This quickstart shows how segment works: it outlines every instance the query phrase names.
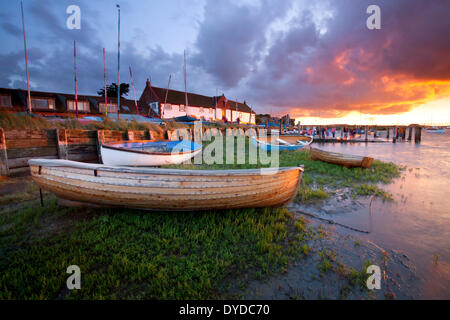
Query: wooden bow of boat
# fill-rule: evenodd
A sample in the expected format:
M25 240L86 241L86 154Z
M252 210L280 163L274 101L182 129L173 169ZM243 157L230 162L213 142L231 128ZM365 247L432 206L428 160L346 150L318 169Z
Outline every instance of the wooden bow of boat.
M116 167L97 164L82 163L65 160L34 159L29 161L33 180L42 188L54 193L59 199L64 199L66 204L105 206L110 207L124 207L154 210L174 210L183 211L217 209L226 209L256 207L272 207L281 206L291 201L297 195L304 168L297 167L233 170L190 170L124 167Z
M310 147L310 156L312 160L320 160L326 162L345 166L346 167L356 167L369 168L371 165L374 159L370 157L366 157L354 155L330 152Z

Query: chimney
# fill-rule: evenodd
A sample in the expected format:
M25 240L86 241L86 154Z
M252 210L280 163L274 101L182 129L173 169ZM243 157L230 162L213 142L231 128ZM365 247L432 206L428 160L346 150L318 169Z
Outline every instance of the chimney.
M146 86L149 87L150 87L150 81L148 77L146 81Z

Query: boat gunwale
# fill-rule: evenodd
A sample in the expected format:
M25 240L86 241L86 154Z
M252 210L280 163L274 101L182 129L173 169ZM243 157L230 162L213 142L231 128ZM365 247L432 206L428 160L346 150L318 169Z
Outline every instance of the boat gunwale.
M326 155L344 160L351 160L355 161L356 160L361 161L365 158L372 158L370 157L357 155L341 153L331 151L327 151L320 149L312 147L309 149L311 149L310 152L313 152L322 153L322 155Z
M335 164L346 166L368 168L371 166L374 159L373 157L348 154L329 151L311 147L310 150L310 156L311 160L317 160Z
M173 155L179 155L190 154L198 151L202 149L202 145L196 144L200 147L189 151L175 152L153 152L138 150L128 149L123 147L113 146L111 144L137 143L141 142L142 143L147 142L145 143L154 142L175 142L178 140L158 139L154 139L150 140L135 140L119 141L104 143L102 143L101 147L104 148L122 152L128 152L149 155L166 155L164 156ZM183 141L182 139L177 141ZM190 141L195 144L197 143Z
M31 159L27 162L30 166L53 167L72 167L82 169L113 172L122 173L132 173L168 175L187 175L196 176L211 175L218 176L241 175L262 175L275 174L281 172L293 170L299 170L303 172L304 168L300 166L296 167L274 167L250 169L233 169L211 170L193 170L161 168L143 167L111 166L101 164L85 163L68 160L58 159Z

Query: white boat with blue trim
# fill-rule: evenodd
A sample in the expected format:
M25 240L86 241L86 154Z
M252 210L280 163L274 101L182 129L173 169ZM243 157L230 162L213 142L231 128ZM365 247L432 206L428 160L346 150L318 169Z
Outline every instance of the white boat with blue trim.
M102 164L113 166L158 166L165 165L180 164L192 158L202 150L202 145L186 140L177 141L161 140L133 140L135 141L102 143L101 148Z
M262 137L255 138L253 135L252 140L253 144L263 150L269 151L274 150L284 151L285 150L293 151L297 151L302 149L308 146L313 142L313 138L311 136L297 135L283 135L278 138L272 136Z

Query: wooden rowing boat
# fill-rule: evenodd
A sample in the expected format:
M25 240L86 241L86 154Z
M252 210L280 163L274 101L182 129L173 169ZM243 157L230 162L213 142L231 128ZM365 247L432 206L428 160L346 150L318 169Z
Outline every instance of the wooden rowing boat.
M269 151L274 150L284 151L285 150L294 151L298 151L308 146L313 142L313 138L309 136L297 135L283 135L278 138L270 137L272 136L264 137L259 137L257 138L253 136L252 141L254 145L261 148L261 149Z
M374 159L370 157L366 157L354 155L338 153L326 151L315 148L310 148L310 156L312 160L319 160L330 163L342 165L346 167L356 167L369 168L371 165Z
M445 133L445 128L442 128L432 127L430 128L426 128L425 131L431 133Z
M185 140L178 141L160 140L133 140L135 141L102 143L101 148L102 162L107 165L120 166L157 166L183 163L193 157L201 151L202 146L193 142Z
M148 168L118 167L62 160L32 159L29 163L33 180L42 188L53 193L59 198L62 205L81 205L135 208L153 210L174 210L183 211L217 209L227 209L257 207L277 207L288 203L296 196L303 172L303 168L296 167L234 170L191 170Z

